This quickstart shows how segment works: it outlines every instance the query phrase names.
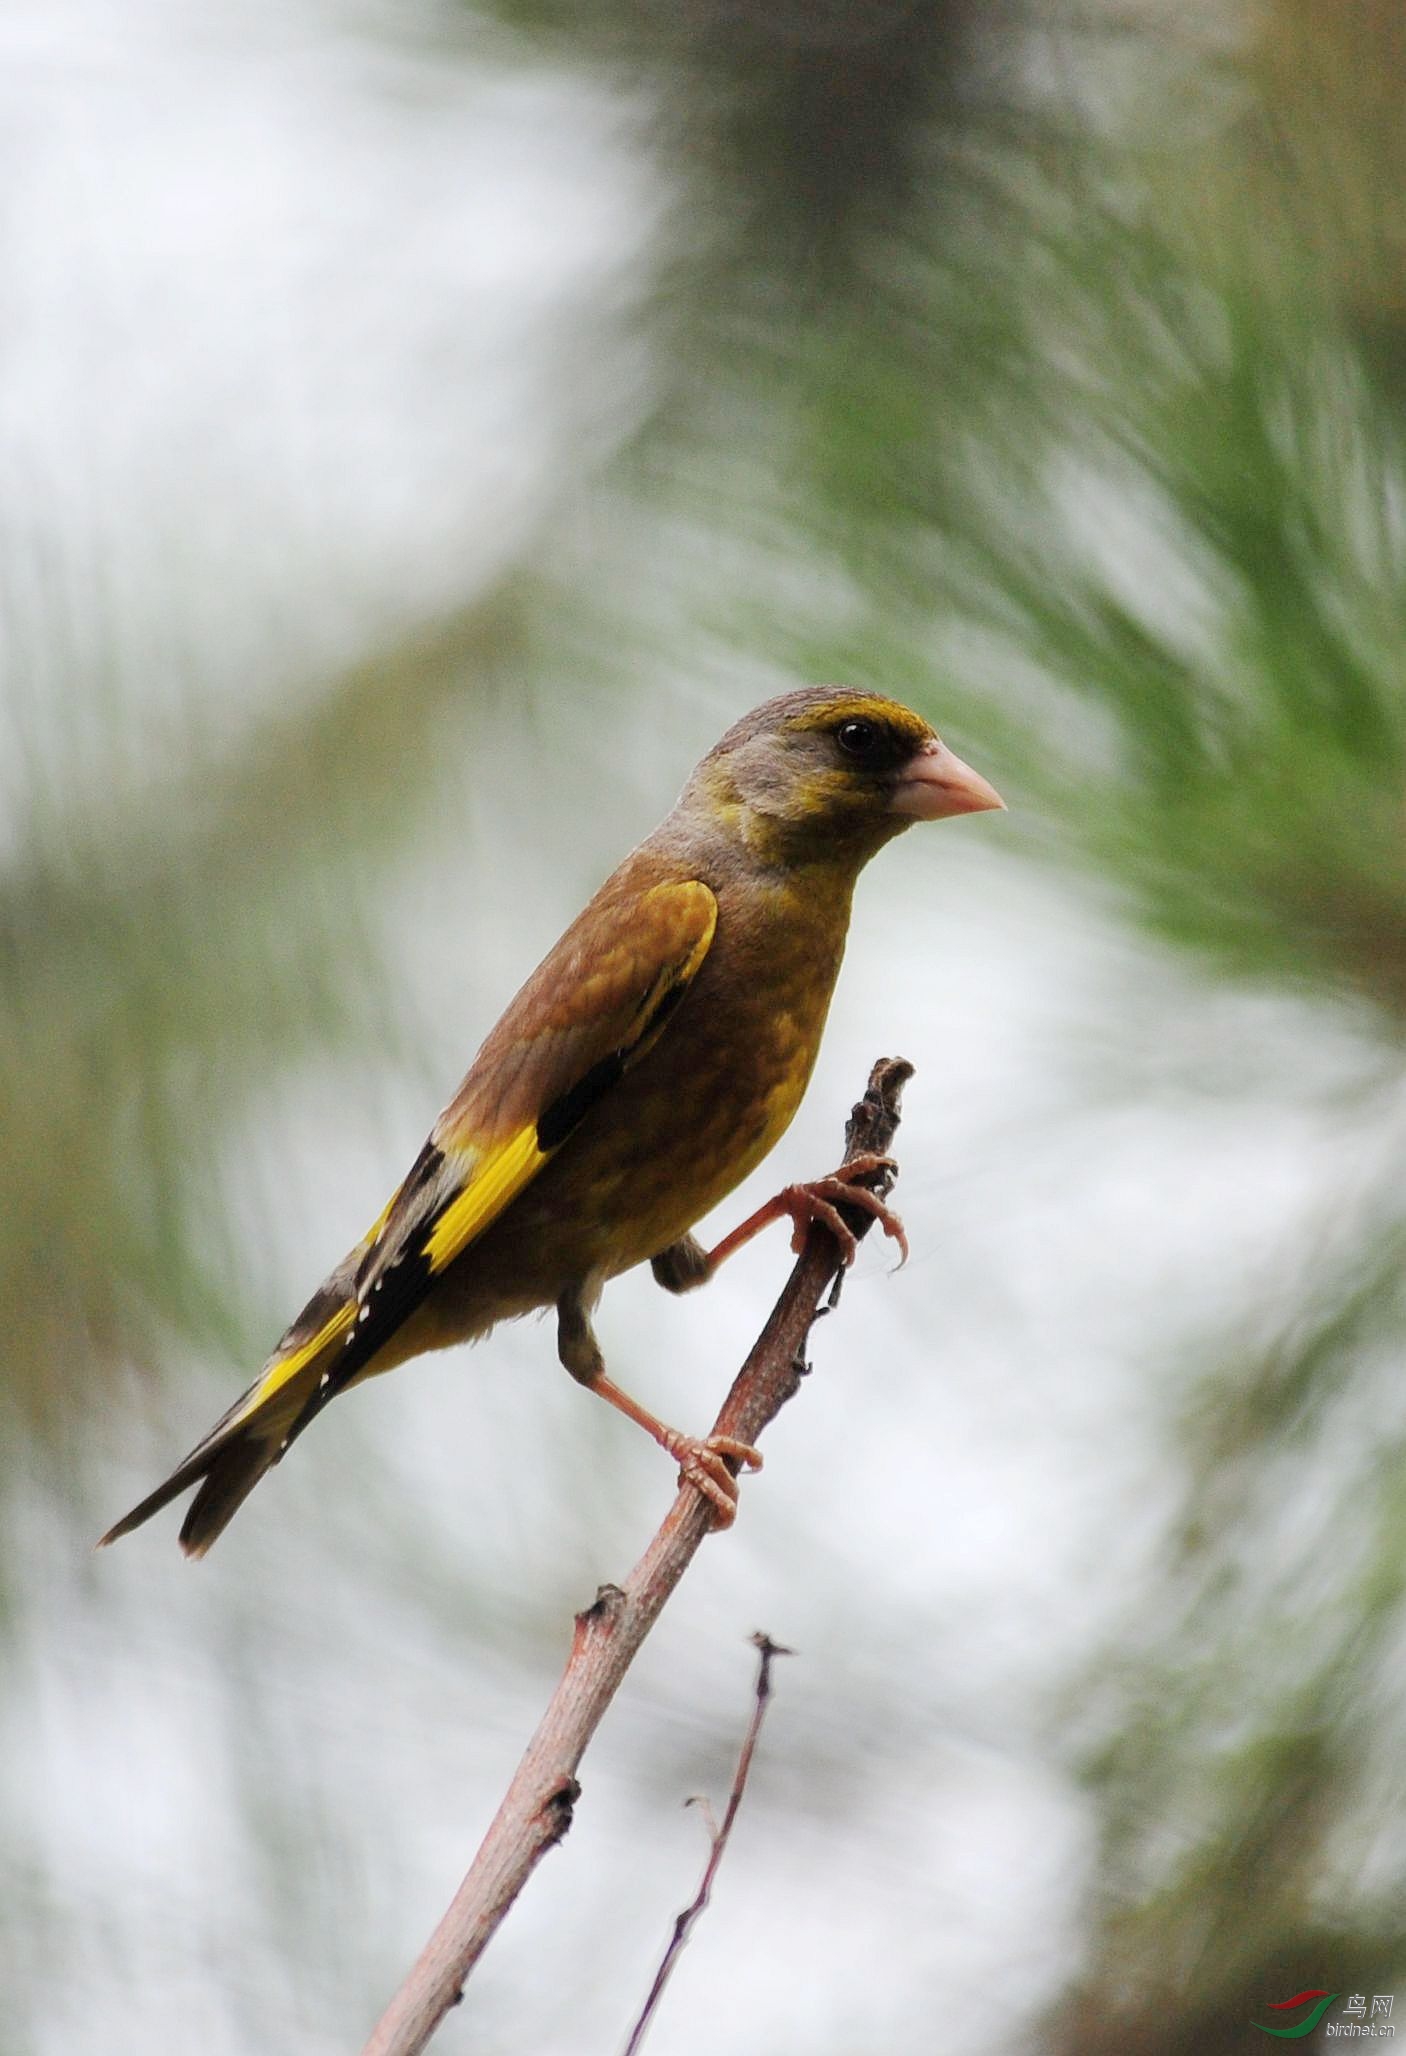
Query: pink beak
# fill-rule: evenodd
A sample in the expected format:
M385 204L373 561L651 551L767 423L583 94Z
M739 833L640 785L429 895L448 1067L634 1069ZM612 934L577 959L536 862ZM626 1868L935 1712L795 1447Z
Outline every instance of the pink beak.
M913 757L897 783L891 802L894 811L918 820L934 819L992 809L1005 809L1005 803L993 787L936 737Z

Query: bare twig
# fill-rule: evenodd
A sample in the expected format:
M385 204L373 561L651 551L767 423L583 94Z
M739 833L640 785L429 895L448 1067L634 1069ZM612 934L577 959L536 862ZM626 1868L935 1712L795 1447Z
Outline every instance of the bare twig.
M692 1486L685 1486L624 1586L603 1586L592 1605L576 1617L574 1638L561 1679L472 1866L430 1940L368 2041L362 2056L419 2056L445 2014L461 1998L464 1983L540 1858L567 1832L579 1789L575 1775L584 1751L636 1653L712 1526L712 1508ZM728 1394L711 1432L753 1444L797 1388L805 1370L804 1347L822 1298L841 1266L838 1246L828 1228L814 1223L779 1300ZM901 1093L913 1067L901 1059L880 1059L847 1125L845 1161L887 1153L899 1121ZM873 1216L842 1203L838 1210L857 1238L867 1233ZM887 1192L895 1174L883 1167L864 1176L871 1189Z
M695 1899L676 1918L673 1931L641 2013L631 2035L623 2056L637 2056L676 1962L697 1921L710 1902L712 1888L740 1808L771 1690L771 1667L774 1657L795 1652L773 1642L764 1632L751 1637L760 1654L752 1714L737 1763L726 1811L720 1826L710 1825L710 1853Z

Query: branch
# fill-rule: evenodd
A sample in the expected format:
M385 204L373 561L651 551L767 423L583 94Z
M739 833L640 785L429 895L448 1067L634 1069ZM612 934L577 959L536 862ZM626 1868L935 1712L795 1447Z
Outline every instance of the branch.
M712 1508L693 1487L685 1486L624 1586L603 1585L592 1605L577 1616L572 1646L559 1684L467 1875L434 1933L366 2044L362 2056L419 2056L447 2011L461 1999L465 1982L538 1861L567 1831L580 1789L574 1776L585 1750L639 1648L713 1525ZM804 1346L828 1287L833 1306L842 1274L838 1245L826 1227L813 1223L781 1296L727 1396L711 1432L753 1444L797 1389L805 1371ZM901 1093L913 1067L901 1059L880 1059L846 1127L845 1162L869 1154L886 1155L899 1121ZM842 1203L839 1211L857 1238L866 1234L873 1216ZM886 1194L895 1173L881 1169L864 1178L871 1188Z
M710 1902L712 1888L740 1808L771 1690L771 1667L774 1657L795 1653L773 1641L763 1632L751 1637L760 1654L753 1709L736 1768L727 1807L720 1827L710 1825L710 1854L695 1898L675 1920L673 1932L641 2013L623 2055L637 2056L676 1962L697 1921Z

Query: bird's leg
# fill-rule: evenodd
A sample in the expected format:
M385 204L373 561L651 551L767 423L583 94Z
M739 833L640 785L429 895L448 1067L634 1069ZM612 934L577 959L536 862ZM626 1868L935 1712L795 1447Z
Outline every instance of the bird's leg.
M799 1255L811 1223L820 1221L835 1236L845 1266L853 1263L858 1241L837 1210L837 1203L851 1204L870 1214L899 1245L902 1263L910 1252L902 1222L878 1193L855 1181L878 1171L897 1168L889 1157L868 1153L855 1157L829 1177L786 1187L708 1251L690 1234L652 1259L651 1267L656 1280L670 1290L683 1293L708 1280L727 1259L776 1219L788 1218L793 1222L792 1249Z
M646 1431L680 1466L680 1477L710 1502L718 1527L731 1526L738 1504L737 1468L761 1470L762 1455L752 1447L729 1436L693 1437L666 1425L606 1376L603 1357L579 1292L568 1289L557 1302L559 1358L572 1376Z

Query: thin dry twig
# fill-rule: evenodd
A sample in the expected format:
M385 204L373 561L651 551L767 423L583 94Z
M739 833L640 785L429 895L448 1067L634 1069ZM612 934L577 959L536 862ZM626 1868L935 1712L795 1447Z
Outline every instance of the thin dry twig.
M660 1528L623 1586L602 1586L593 1604L576 1617L574 1638L561 1679L466 1878L363 2050L363 2056L420 2056L444 2015L459 2001L467 1978L541 1857L566 1834L580 1790L575 1773L592 1736L639 1648L714 1523L711 1506L693 1487L684 1485ZM711 1433L752 1445L796 1390L806 1370L803 1349L824 1295L841 1268L840 1251L830 1230L815 1222L780 1297L726 1398ZM879 1059L846 1128L845 1160L886 1155L899 1122L901 1094L913 1068L904 1059ZM838 1212L858 1239L872 1227L872 1214L841 1202ZM895 1172L885 1167L866 1174L863 1181L881 1194L890 1190Z
M757 1633L751 1638L760 1653L752 1713L737 1763L726 1810L720 1826L709 1822L711 1850L697 1893L689 1906L677 1916L670 1939L643 2008L628 2042L623 2056L637 2056L674 1967L698 1919L710 1902L712 1889L743 1798L753 1758L771 1692L771 1668L774 1658L795 1652L772 1641L766 1633Z

